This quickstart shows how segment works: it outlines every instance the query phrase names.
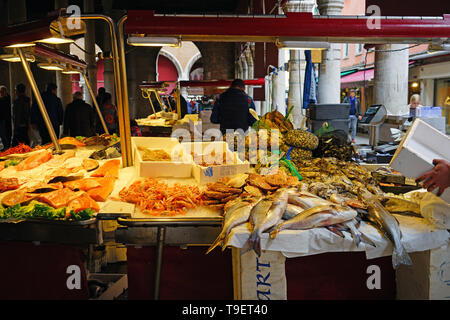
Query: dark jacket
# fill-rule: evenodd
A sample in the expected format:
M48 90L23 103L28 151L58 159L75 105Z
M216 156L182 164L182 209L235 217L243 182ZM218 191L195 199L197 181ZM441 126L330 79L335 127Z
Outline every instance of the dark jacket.
M31 102L30 98L25 95L20 95L14 100L13 107L13 119L14 127L15 129L28 127L30 120L30 116Z
M356 96L355 99L355 112L356 110L355 116L357 116L361 115L361 110L360 101ZM346 96L344 99L343 103L347 103L351 105L350 98L349 96Z
M87 103L80 99L76 99L71 103L67 105L64 117L64 130L62 134L74 137L79 136L89 137L95 135L95 114L93 108Z
M212 123L220 124L221 131L224 132L228 129L232 129L234 130L241 129L245 131L257 120L250 114L249 109L255 107L252 98L247 95L244 91L236 88L229 88L218 97L214 103L210 119Z
M11 120L11 98L9 94L8 94L4 97L0 98L0 119L5 120Z
M44 92L41 96L43 100L45 106L49 117L55 131L59 132L59 127L63 122L63 111L61 99L51 92ZM41 129L46 129L45 123L43 119L36 101L34 101L31 110L31 122L37 125Z

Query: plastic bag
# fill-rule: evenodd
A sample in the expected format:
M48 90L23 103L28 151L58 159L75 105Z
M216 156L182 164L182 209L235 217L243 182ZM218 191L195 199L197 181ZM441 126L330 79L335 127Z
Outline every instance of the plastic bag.
M430 192L426 192L421 199L419 203L422 215L428 221L440 229L450 229L450 204L445 201L439 197Z

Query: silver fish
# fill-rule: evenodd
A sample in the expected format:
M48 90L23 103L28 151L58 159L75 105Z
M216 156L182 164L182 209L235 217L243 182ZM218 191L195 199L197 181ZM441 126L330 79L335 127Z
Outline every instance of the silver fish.
M285 211L283 214L282 219L287 220L291 219L298 215L300 213L305 210L301 207L288 203Z
M324 205L313 207L302 212L292 219L283 222L277 225L275 229L269 234L272 239L276 237L280 231L287 229L294 230L301 230L330 225L339 223L350 220L356 217L357 213L356 211L350 208L334 204Z
M411 259L406 250L401 242L401 233L397 219L388 212L381 204L375 196L366 191L362 190L361 189L360 196L368 207L368 217L370 221L374 223L377 228L381 230L392 243L394 247L392 258L393 266L395 270L400 264L408 265L412 265Z
M263 204L259 209L258 206L255 206L255 213L251 215L251 223L253 227L252 233L247 243L247 247L253 249L258 256L262 255L261 254L261 236L263 232L269 229L278 224L282 217L286 209L288 200L288 192L284 189L278 189L274 194L270 196L272 200L268 200L270 206L266 212L267 205Z
M254 206L258 203L259 199L254 199L244 200L235 201L235 202L225 210L224 215L224 221L221 233L218 236L214 242L209 248L206 253L207 254L220 244L222 243L223 249L227 248L224 244L228 244L228 237L232 228L233 228L248 221L250 213Z

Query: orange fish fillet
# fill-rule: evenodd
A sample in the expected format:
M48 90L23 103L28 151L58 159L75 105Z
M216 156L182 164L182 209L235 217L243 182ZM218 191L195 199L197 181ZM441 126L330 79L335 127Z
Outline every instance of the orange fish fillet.
M106 162L95 171L91 174L91 177L104 177L108 173L111 177L116 178L118 178L119 168L120 164L120 160L114 159L116 160L110 160Z
M52 152L47 150L34 154L21 162L16 166L15 167L17 171L29 170L35 168L44 163L50 160L53 156L52 157Z

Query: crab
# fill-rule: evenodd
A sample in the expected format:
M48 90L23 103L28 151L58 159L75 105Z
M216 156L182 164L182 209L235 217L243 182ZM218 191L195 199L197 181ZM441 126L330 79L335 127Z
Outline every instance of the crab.
M248 185L244 187L244 190L249 194L253 196L262 196L263 194L260 189L251 185Z
M278 188L276 187L274 187L267 183L264 178L263 176L256 174L249 174L247 181L250 185L257 187L264 190L274 190Z
M241 193L242 191L241 189L237 188L230 187L220 182L214 182L216 183L211 183L207 184L208 189L212 191L227 193Z

